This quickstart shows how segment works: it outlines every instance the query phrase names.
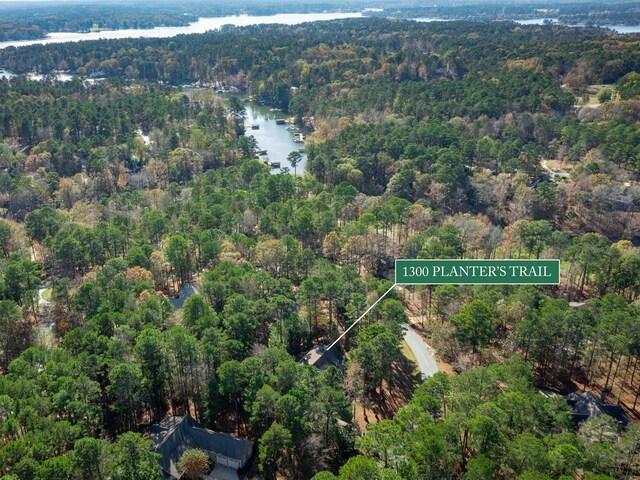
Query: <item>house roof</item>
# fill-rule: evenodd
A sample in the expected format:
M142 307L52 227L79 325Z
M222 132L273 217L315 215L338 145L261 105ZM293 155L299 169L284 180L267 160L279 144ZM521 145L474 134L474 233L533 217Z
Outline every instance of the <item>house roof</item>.
M581 392L577 391L565 396L567 403L571 406L573 413L573 418L579 422L604 414L611 416L624 426L629 423L629 419L623 409L618 405L611 405L602 400L592 392Z
M253 442L224 433L217 432L199 427L197 423L190 415L180 417L168 417L160 424L152 426L153 451L161 455L159 462L165 479L180 479L180 473L177 467L179 459L186 450L198 448L208 452L212 452L239 461L242 469L252 455L253 447Z
M200 292L192 285L187 283L183 285L178 294L174 299L170 299L169 302L177 309L182 308L185 301L188 297L194 294L198 294Z
M326 368L332 365L338 367L343 363L344 358L338 347L331 348L330 350L327 350L324 344L319 344L318 346L311 350L301 359L301 363L313 365L320 369Z

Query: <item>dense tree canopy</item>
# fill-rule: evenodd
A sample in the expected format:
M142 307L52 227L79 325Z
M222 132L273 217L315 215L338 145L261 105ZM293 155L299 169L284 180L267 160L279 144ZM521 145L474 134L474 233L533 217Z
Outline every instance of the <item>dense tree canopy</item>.
M167 39L128 39L0 50L0 64L16 72L70 70L76 75L70 82L0 79L0 475L7 479L156 479L161 474L146 433L166 415L192 414L203 426L253 439L257 451L247 471L266 478L367 479L499 479L630 478L638 474L636 423L623 430L604 417L573 425L564 398L539 396L534 385L558 391L593 390L638 416L640 340L640 238L637 38L599 29L467 21L426 24L381 19L354 19L294 26L256 26ZM561 286L432 286L393 289L337 346L345 356L345 368L305 366L304 355L319 344L330 344L391 287L393 258L561 258ZM218 96L210 87L236 92L285 111L306 136L306 169L301 175L299 151L289 155L294 174L270 169L255 156L256 140L245 135L246 108L241 96ZM433 346L447 370L424 381L415 371L403 336L412 327ZM205 467L202 455L193 451L182 460L192 476ZM82 78L100 70L107 76L100 81ZM189 81L205 86L177 87Z

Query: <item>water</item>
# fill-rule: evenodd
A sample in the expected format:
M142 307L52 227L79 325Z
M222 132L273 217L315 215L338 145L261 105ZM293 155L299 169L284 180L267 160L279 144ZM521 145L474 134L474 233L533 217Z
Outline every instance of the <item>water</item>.
M640 33L640 25L601 25L602 28L607 28L621 34L630 33ZM536 19L516 20L514 22L524 25L543 25L546 21L550 21L554 24L558 24L558 19L556 18L534 18ZM560 24L561 25L578 28L584 27L586 25L568 25Z
M32 73L28 74L29 79L33 80L40 81L46 78L54 79L58 81L63 82L71 81L74 77L73 75L66 73L62 72L58 72L53 74L45 76L40 74Z
M362 12L327 12L325 13L291 14L279 14L268 16L243 15L209 18L201 18L197 21L187 26L175 27L158 27L151 29L130 29L102 31L85 33L65 32L58 32L50 33L45 39L25 40L19 40L0 42L0 49L12 46L16 47L32 45L104 39L115 39L143 37L148 38L164 38L184 34L202 33L220 28L225 25L244 26L263 24L281 24L292 25L309 22L349 18L362 18Z
M640 33L640 25L626 26L628 25L602 25L603 28L607 28L615 31L615 32L623 34L628 33ZM521 25L543 25L548 21L554 24L562 25L558 23L558 18L534 18L534 19L512 20ZM413 18L414 21L425 23L443 21L451 21L447 19L427 17L420 18ZM580 28L585 26L584 25L563 25L565 26Z
M534 19L515 20L516 23L523 25L544 25L546 21L550 21L553 23L557 23L558 19L556 18L537 18L535 19Z
M436 22L440 22L449 21L451 20L441 18L429 17L420 17L416 18L410 19L417 22L425 23Z
M254 137L258 144L259 150L267 150L267 155L259 157L264 160L267 156L270 161L278 161L282 164L280 168L289 168L292 174L294 170L286 159L290 152L304 148L304 144L294 142L294 136L297 131L286 130L291 124L278 125L275 119L287 119L288 117L284 112L274 112L268 107L258 105L252 102L248 102L244 104L247 112L247 128L245 135ZM295 169L298 174L303 173L307 159L306 153L302 153L302 159ZM257 124L260 128L257 130L251 129L250 124ZM272 173L278 173L279 169L272 169Z
M640 31L640 25L634 25L630 26L624 25L615 25L611 26L605 26L605 28L609 28L614 30L618 33L624 34L625 33L639 33Z
M40 44L46 44L104 39L142 38L165 38L183 34L202 33L212 30L216 30L225 25L244 26L274 23L292 25L307 22L352 18L363 18L362 12L326 12L324 13L294 14L279 14L268 16L243 15L209 18L201 18L197 21L187 26L173 27L158 27L150 29L134 29L112 30L85 33L67 32L52 32L45 39L23 40L17 40L0 42L0 49L12 46L16 47ZM640 25L631 26L621 25L604 26L620 33L635 33L640 32ZM544 23L545 18L518 20L517 23L525 25L540 25ZM446 19L423 17L412 19L419 22L447 21ZM3 74L0 69L0 79ZM551 19L554 23L558 19Z
M27 77L32 80L40 81L46 78L50 78L62 82L70 81L75 77L70 74L62 72L57 72L50 75L45 76L40 74L32 73L27 74ZM6 78L10 79L17 76L17 75L9 71L4 69L0 69L0 79Z
M259 105L251 100L243 103L247 114L245 122L245 136L253 136L256 140L258 150L267 150L266 154L258 157L263 161L280 162L280 168L272 168L271 173L279 173L281 169L288 168L293 175L294 170L287 160L287 156L294 151L301 153L302 157L296 168L295 173L300 174L304 172L307 159L303 143L294 142L294 137L300 130L292 130L293 126L289 122L291 117L285 113L264 105ZM231 96L242 96L225 93L216 94L226 103ZM192 92L201 90L201 88L184 87L184 92L188 95ZM277 124L277 119L284 120L284 124ZM251 125L257 125L258 129L252 129Z

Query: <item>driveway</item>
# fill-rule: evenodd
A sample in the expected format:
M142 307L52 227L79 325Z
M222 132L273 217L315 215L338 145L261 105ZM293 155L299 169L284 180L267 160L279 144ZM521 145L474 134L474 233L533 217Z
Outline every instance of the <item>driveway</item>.
M436 362L435 357L431 349L424 341L420 335L409 325L405 325L406 329L404 339L412 350L416 358L419 370L421 371L424 380L439 371Z
M236 470L229 467L218 464L217 463L214 469L207 477L207 479L212 480L238 480L239 478Z
M556 178L556 177L564 179L569 179L570 177L570 173L568 172L561 171L556 171L554 170L548 165L547 160L543 159L542 161L541 159L541 165L543 169L547 172L552 179Z

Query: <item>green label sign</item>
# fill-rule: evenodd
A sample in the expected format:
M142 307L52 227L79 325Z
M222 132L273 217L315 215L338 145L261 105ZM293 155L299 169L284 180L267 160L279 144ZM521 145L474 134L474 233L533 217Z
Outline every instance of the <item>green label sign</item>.
M556 285L560 283L560 261L556 259L550 260L513 260L509 259L491 260L449 260L445 259L429 260L397 259L395 265L395 280L397 284L437 285L442 284L492 284L496 285L505 284L515 285L522 284L541 284Z

